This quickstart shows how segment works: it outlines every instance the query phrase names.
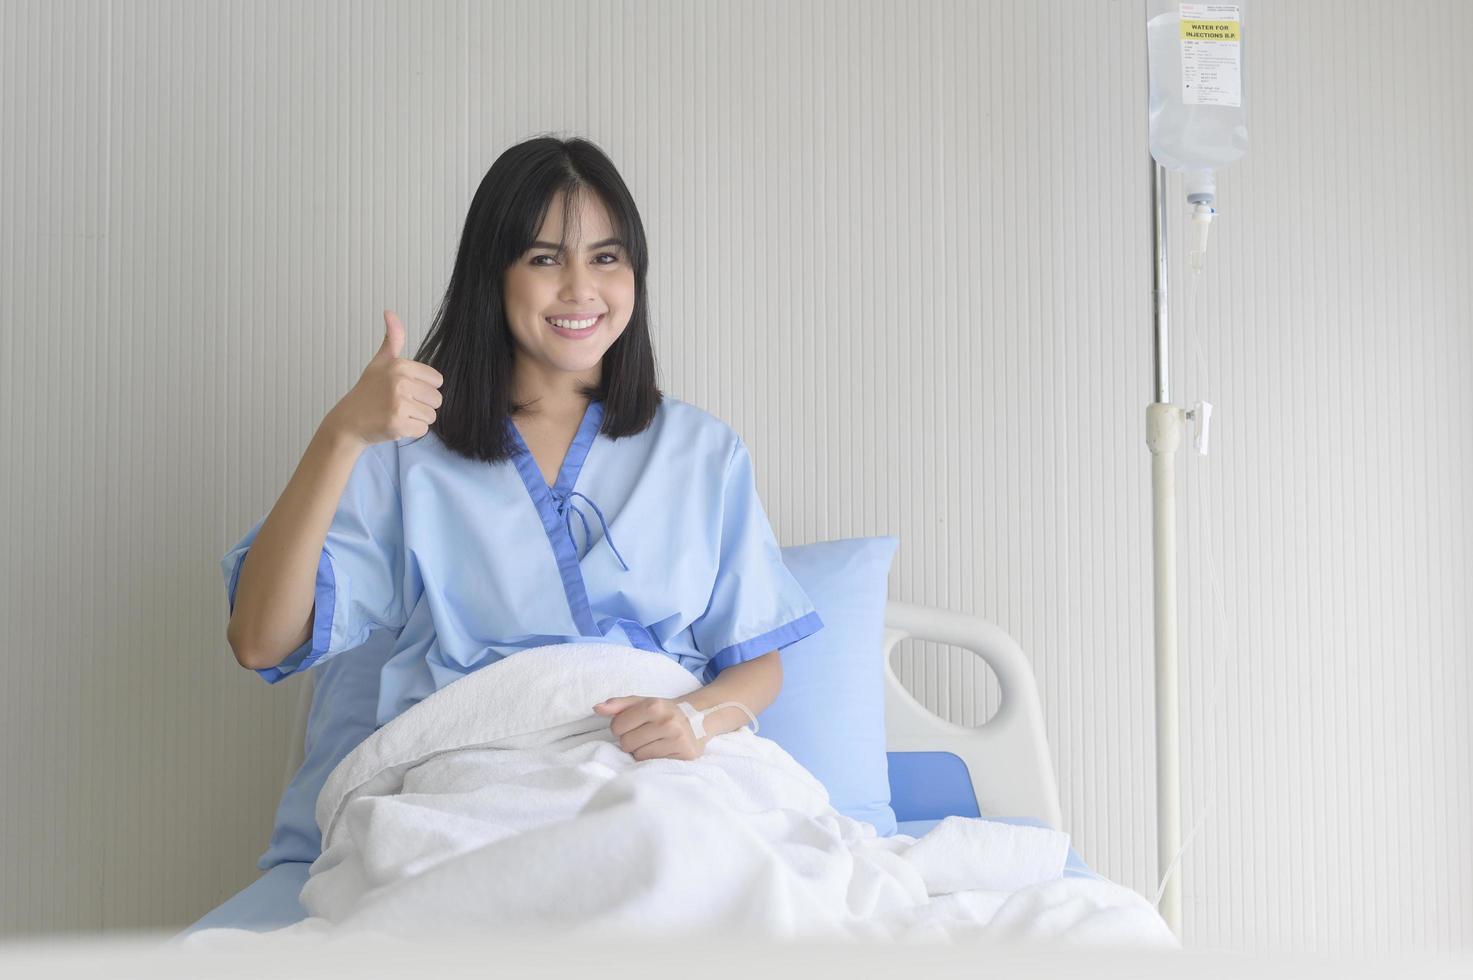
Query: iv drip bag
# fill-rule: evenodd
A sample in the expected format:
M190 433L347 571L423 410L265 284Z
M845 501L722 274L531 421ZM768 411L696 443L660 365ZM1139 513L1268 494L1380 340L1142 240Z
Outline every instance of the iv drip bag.
M1167 169L1180 173L1193 221L1190 252L1193 272L1201 272L1211 223L1215 213L1215 172L1242 158L1247 148L1246 118L1243 97L1243 0L1227 3L1153 1L1151 9L1158 12L1148 22L1150 152L1155 160Z

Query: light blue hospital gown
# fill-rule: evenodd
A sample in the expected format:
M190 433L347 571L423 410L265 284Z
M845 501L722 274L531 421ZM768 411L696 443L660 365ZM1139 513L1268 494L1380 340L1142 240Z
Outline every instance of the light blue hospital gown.
M365 643L373 629L399 631L393 656L382 669L378 721L381 725L458 678L526 648L563 642L608 642L664 653L708 684L723 669L801 640L824 626L809 598L788 570L756 490L752 462L744 442L728 425L698 407L666 396L647 430L615 441L599 431L603 402L590 402L553 487L549 487L513 423L516 457L496 464L470 460L448 450L435 434L372 445L357 460L333 518L318 565L313 635L278 666L256 671L271 684ZM221 560L231 610L241 563L264 517Z

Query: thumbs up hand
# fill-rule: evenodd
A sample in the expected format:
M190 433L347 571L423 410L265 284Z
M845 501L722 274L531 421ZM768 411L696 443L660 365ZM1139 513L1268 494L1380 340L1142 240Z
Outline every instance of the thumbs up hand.
M399 356L405 344L406 331L396 314L385 309L385 338L355 385L329 412L328 421L340 431L366 446L380 442L425 435L443 401L439 388L444 384L443 376L432 367Z

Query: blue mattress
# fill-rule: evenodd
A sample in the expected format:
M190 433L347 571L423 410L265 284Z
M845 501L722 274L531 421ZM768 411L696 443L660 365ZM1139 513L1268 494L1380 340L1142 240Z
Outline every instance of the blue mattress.
M307 917L299 901L299 894L308 877L310 864L305 862L286 862L273 867L254 882L181 932L180 936L208 928L232 928L263 932L281 928ZM1091 871L1071 845L1063 877L1100 877ZM919 837L940 823L940 819L900 821L898 825L898 833ZM1026 818L987 817L1000 822L1045 827L1042 822Z
M272 867L253 883L212 910L179 934L181 936L207 928L233 928L264 932L284 927L308 917L297 897L308 877L310 862L286 862Z

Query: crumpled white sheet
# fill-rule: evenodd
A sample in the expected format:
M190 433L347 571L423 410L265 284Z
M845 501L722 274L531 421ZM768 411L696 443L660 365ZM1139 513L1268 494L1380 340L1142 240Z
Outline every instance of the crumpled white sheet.
M877 836L873 826L835 812L821 783L774 742L744 729L713 737L697 760L636 760L622 749L593 705L615 695L681 697L701 686L691 673L663 655L621 646L579 643L527 649L441 689L370 736L333 770L316 804L324 847L300 896L309 919L270 933L208 928L185 938L186 945L371 931L408 937L462 931L624 938L686 936L698 932L782 939L861 937L928 941L1052 939L1093 944L1179 946L1161 918L1142 895L1106 880L1061 877L1069 839L1061 832L949 817L923 838Z

